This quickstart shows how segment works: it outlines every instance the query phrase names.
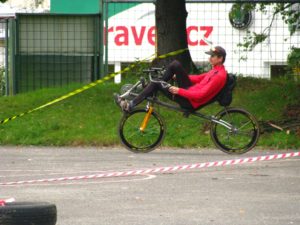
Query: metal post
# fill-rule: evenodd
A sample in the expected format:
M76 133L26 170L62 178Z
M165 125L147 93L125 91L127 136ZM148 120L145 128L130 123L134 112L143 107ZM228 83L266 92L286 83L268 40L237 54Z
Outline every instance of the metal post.
M16 28L15 19L9 19L9 59L9 81L10 79L9 86L9 93L10 95L14 95L16 92L16 85L15 68L15 53L16 55L15 48L16 47L15 38L16 33L15 30Z
M98 64L97 79L100 79L103 73L101 72L103 67L103 46L102 48L103 42L103 28L101 28L101 22L103 14L99 14L98 18L97 22L98 20L97 30L96 30L98 35L97 44L97 52Z
M100 3L100 13L101 15L100 26L97 28L100 29L100 39L99 37L100 43L100 54L99 58L100 62L100 77L103 77L104 75L104 68L103 64L104 52L103 41L104 43L103 38L103 29L104 31L103 27L104 23L103 19L104 21L103 12L104 12L103 7L104 5L103 0L100 0L99 5Z
M121 71L121 62L115 62L114 68L114 72L118 72ZM118 84L119 83L121 83L121 74L118 74L116 77L115 75L114 82Z
M102 65L101 54L101 43L100 45L101 33L99 28L100 26L101 21L100 15L101 17L100 13L95 19L94 17L94 27L95 31L94 40L94 70L93 81L98 79L100 78L100 74L99 74L101 70Z
M107 76L108 72L108 17L109 19L108 10L109 4L107 0L105 0L105 25L106 29L105 36L106 37L105 40L105 73Z
M8 65L9 50L8 52L9 45L8 40L9 42L8 35L9 37L8 32L9 32L8 25L9 25L8 23L8 19L6 19L5 22L5 95L8 96L9 94L9 81L8 76L9 76L8 72L9 74L9 68L8 70L9 64Z

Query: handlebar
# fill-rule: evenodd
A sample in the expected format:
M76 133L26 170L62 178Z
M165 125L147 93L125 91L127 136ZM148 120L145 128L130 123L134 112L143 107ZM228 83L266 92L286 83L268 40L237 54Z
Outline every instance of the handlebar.
M150 68L142 71L145 73L148 73L150 82L156 83L160 83L163 88L167 89L172 86L167 82L160 79L154 78L151 73L162 73L165 69L163 66L162 68L156 67L152 67Z
M150 82L154 83L158 83L165 89L169 89L172 85L165 81L160 79L154 79L151 74L150 72L149 77Z
M150 68L142 71L145 73L157 72L161 72L165 70L165 69L163 66L162 68L156 67L152 67Z

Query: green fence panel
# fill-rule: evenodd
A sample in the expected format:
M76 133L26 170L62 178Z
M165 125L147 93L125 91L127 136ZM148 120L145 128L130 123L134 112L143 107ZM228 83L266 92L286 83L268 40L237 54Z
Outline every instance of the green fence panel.
M86 83L98 79L100 68L100 34L102 29L100 29L100 14L81 15L39 14L17 14L16 24L16 53L15 57L16 65L16 91L17 93L35 90L40 88L58 86L76 82Z

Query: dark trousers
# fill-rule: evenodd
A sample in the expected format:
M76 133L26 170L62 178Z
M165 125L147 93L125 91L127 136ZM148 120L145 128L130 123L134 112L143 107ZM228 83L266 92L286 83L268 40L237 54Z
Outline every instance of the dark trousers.
M156 83L150 82L144 89L137 97L132 100L133 107L139 104L146 98L151 96L158 91L160 91L171 100L176 102L183 108L189 109L193 109L192 105L191 104L188 99L185 98L178 95L174 95L164 88L162 86L160 83ZM175 75L176 75L176 79L178 86L178 87L186 89L192 85L191 81L189 80L187 72L185 71L180 62L179 62L175 60L170 64L169 65L167 69L162 78L162 80L166 81L166 82L170 81L173 77Z

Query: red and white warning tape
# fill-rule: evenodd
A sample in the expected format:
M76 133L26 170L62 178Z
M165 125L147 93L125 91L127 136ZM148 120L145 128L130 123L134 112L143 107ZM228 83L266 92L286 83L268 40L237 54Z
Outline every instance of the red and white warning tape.
M1 186L8 185L22 185L29 184L48 183L53 182L72 181L88 179L108 178L115 177L121 177L141 175L154 174L159 174L180 171L184 171L188 170L205 168L212 167L216 167L234 165L239 165L247 163L251 163L259 161L267 161L274 160L283 159L300 156L300 152L293 152L289 153L279 154L273 155L252 157L237 159L209 162L192 164L163 167L145 169L141 169L126 171L104 172L99 174L87 175L67 177L56 178L44 179L32 180L22 181L8 182L0 183Z
M10 198L5 200L4 199L0 199L0 206L4 206L8 203L14 202L16 200L14 198Z

